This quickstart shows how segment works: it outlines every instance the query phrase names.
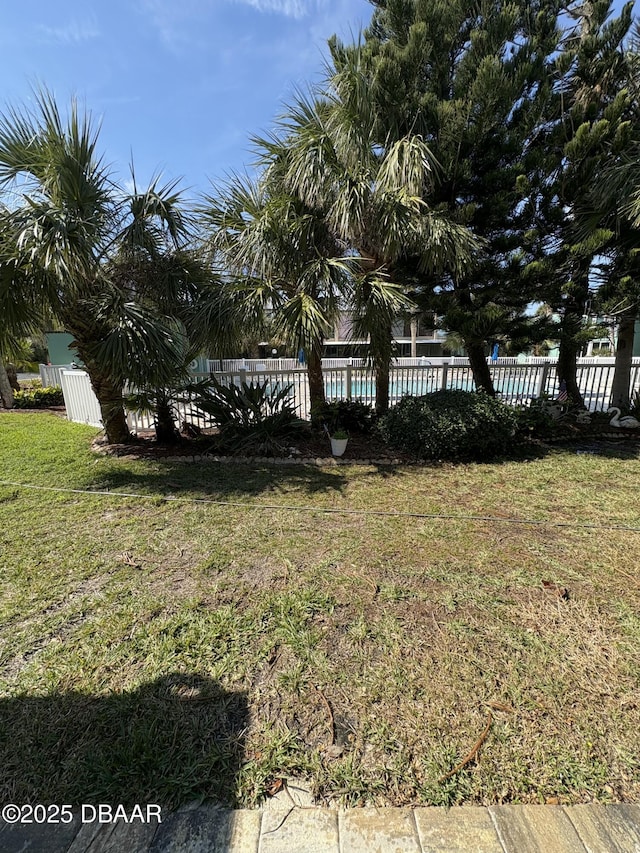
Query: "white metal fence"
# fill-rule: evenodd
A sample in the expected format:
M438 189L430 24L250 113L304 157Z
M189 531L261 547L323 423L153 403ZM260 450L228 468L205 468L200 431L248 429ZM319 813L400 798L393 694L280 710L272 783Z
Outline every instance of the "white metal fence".
M413 359L414 364L396 363L390 371L390 402L393 406L404 396L418 396L442 389L476 390L472 372L467 359L458 358L454 360L440 360L425 364L418 359ZM559 391L557 376L557 362L538 358L534 364L525 364L513 358L490 363L490 370L497 396L509 405L525 405L533 399L544 395L555 397ZM375 403L375 377L373 368L356 359L342 366L323 366L326 400L354 399L369 404ZM308 386L305 368L298 367L286 369L238 370L214 374L221 380L227 382L267 382L280 388L291 386L291 395L304 419L310 416ZM609 408L615 363L614 359L585 359L579 363L577 373L578 384L586 406L591 412ZM631 379L631 394L640 390L640 358L634 358Z
M393 406L405 395L418 396L442 389L475 390L473 376L467 359L436 360L406 359L393 365L390 375L390 401ZM511 405L527 404L531 399L545 395L555 399L559 390L556 371L557 362L537 358L534 363L525 364L515 359L499 359L489 365L498 398ZM292 359L296 366L269 367L263 364L219 372L213 374L224 384L240 384L244 381L259 383L267 382L273 390L289 387L289 395L302 418L309 418L310 410L307 371ZM326 400L354 399L370 404L375 403L375 375L372 367L360 359L345 360L343 365L323 366ZM101 426L100 408L85 371L53 368L59 373L69 420ZM589 411L605 410L609 407L614 370L614 359L580 359L577 372L578 384ZM211 425L210 419L185 397L176 403L178 419L206 427ZM135 432L152 428L152 419L148 413L128 412L129 427ZM640 392L640 358L633 358L630 393Z
M78 369L70 370L60 369L59 374L59 383L62 388L68 420L97 427L103 427L101 409L87 373ZM203 427L212 425L210 419L191 405L190 401L186 399L176 402L175 406L179 420L198 424ZM153 417L148 413L132 411L127 411L127 419L130 429L135 433L145 430L153 429Z
M52 387L56 386L61 387L62 385L61 375L62 371L74 369L72 364L60 365L39 364L39 369L40 377L43 387Z
M233 373L242 370L249 372L280 371L301 368L305 365L295 358L282 358L246 359L207 359L207 371L214 373ZM442 356L420 356L416 357L399 357L393 360L393 365L397 367L440 365L445 363L452 365L468 364L468 359L464 357ZM349 357L335 358L322 358L322 369L351 366L362 367L367 364L367 359L358 357ZM548 362L549 358L517 356L519 357L503 357L492 363L501 365L510 364L535 364ZM593 362L604 361L604 359L592 358L583 360Z
M87 373L79 370L63 370L59 371L60 380L68 419L78 423L82 423L98 427L102 427L102 419L100 406L92 387Z

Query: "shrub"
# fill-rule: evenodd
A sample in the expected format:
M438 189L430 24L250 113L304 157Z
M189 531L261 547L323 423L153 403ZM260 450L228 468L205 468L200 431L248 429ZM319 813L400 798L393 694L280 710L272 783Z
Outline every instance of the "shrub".
M32 379L20 379L20 385L22 390L29 390L40 389L43 387L42 382L40 378L34 378Z
M64 400L61 387L55 386L54 387L36 388L18 391L14 395L14 408L44 408L64 405Z
M544 399L533 399L529 406L522 406L515 409L518 433L522 436L533 438L546 439L552 437L554 430L554 419L548 411L548 405L549 401Z
M156 434L156 441L160 444L172 445L176 443L180 436L177 425L180 418L180 411L179 404L197 398L200 393L206 393L211 384L209 380L195 382L185 379L176 378L176 383L172 386L167 386L159 388L149 388L124 396L125 406L128 410L152 415ZM197 433L199 428L183 421L183 426L192 433Z
M359 400L343 400L324 403L314 408L311 414L312 426L322 429L326 425L332 436L337 430L342 430L352 434L354 433L367 434L371 433L376 423L376 416L373 407Z
M379 429L382 437L389 445L421 459L466 460L485 460L508 454L514 450L518 441L516 437L517 421L514 411L498 400L482 393L449 390L437 392L420 397L405 397L380 420Z
M219 442L221 449L233 452L246 452L261 455L280 454L287 438L299 433L307 425L298 417L290 395L291 385L281 389L268 382L225 386L212 377L206 389L202 389L194 399L196 406L212 417L220 431Z

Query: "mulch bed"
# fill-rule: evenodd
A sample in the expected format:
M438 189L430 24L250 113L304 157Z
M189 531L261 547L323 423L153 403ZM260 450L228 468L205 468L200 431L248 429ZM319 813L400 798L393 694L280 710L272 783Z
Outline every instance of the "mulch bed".
M324 461L333 460L329 440L325 435L312 433L287 442L284 452L278 456L250 456L246 454L227 454L216 447L214 431L195 438L181 437L174 445L166 446L157 445L152 433L139 434L134 443L123 445L108 445L103 436L96 437L92 446L95 451L113 456L143 459L147 458L162 459L210 459L246 461L278 461L315 463L319 460ZM390 448L375 436L354 435L349 438L347 449L343 457L338 458L340 462L346 464L352 462L379 462L388 464L413 461L411 457Z
M195 438L181 437L173 446L163 446L156 444L153 433L140 434L132 445L109 445L101 435L93 441L93 448L98 452L114 456L141 459L175 459L196 460L208 459L222 461L297 462L311 464L334 462L338 464L361 463L400 464L425 464L423 460L417 460L412 456L389 447L375 436L351 435L344 455L336 460L331 454L329 439L322 434L310 433L288 443L285 451L279 456L259 456L244 454L228 454L221 451L215 446L215 431ZM580 452L598 454L605 454L613 449L635 454L640 451L640 431L613 429L608 423L577 426L565 424L552 439L545 442L534 440L529 443L532 454L544 452L548 447L566 446Z
M311 463L333 461L345 464L352 462L369 462L415 464L416 460L411 456L390 448L375 436L351 435L345 454L337 460L332 457L329 440L324 434L310 432L287 443L287 448L281 456L261 457L225 454L215 447L215 430L210 430L195 438L181 436L173 446L157 445L152 431L139 434L131 445L109 445L102 434L93 440L92 447L96 452L112 456L142 459L219 459L223 461L278 461ZM557 424L554 436L544 442L532 441L532 448L544 449L549 446L564 446L575 448L577 452L594 453L604 452L613 448L635 453L640 452L640 430L617 429L609 425L609 418L595 418L591 424L581 425L564 421ZM43 408L0 410L20 414L47 413L65 417L65 406Z

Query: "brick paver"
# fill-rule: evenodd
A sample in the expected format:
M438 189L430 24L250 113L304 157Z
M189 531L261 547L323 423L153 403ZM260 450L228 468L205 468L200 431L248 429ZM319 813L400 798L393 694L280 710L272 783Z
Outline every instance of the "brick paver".
M338 813L333 810L308 809L304 808L284 810L269 810L264 813L258 853L338 853Z
M414 814L423 853L498 853L504 853L492 819L486 808L469 806L470 807L455 807L448 810L443 808L417 808Z
M490 806L489 811L494 820L498 834L506 853L587 853L572 823L560 806Z
M623 804L615 805L595 805L567 807L565 811L589 853L640 853L640 806Z
M420 843L413 813L410 809L375 809L367 808L339 812L340 853L421 853Z
M233 811L212 806L202 806L198 808L181 810L165 818L157 828L149 849L149 853L224 853L230 850L229 843L234 815Z
M30 853L66 853L81 827L80 819L76 817L72 823L51 825L43 824L33 824L7 823L0 820L0 852L5 853L21 853L26 850Z
M127 824L121 823L111 824L87 823L82 826L70 847L68 853L120 853L125 850L129 853L147 853L157 828L157 824Z
M511 806L399 809L357 809L342 811L308 807L294 807L290 799L270 803L263 811L241 810L234 811L211 806L187 807L163 818L162 824L81 824L78 817L69 825L8 824L0 822L0 853L200 853L640 853L640 805Z

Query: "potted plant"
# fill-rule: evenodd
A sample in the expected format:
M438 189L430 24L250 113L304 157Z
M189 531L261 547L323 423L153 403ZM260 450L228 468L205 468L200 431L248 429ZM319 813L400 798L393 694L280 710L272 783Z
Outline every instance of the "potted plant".
M333 456L342 456L346 449L349 437L347 432L341 429L337 429L330 437L332 452Z

